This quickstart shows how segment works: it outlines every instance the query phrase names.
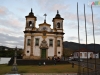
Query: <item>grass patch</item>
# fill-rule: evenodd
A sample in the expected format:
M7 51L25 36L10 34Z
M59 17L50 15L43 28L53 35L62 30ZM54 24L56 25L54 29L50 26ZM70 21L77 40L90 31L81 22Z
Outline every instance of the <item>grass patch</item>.
M34 65L20 66L18 66L18 72L21 73L77 73L78 71L78 67L76 64L73 69L71 64L64 64L62 65L47 65L45 66L41 65L43 66ZM0 65L0 70L1 68L0 73L1 74L3 74L11 72L11 70L12 66L2 65ZM82 69L82 68L81 67L81 69Z

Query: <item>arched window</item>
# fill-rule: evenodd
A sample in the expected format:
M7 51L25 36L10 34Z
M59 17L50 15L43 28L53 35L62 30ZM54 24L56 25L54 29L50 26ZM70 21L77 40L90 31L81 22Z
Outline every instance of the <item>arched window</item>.
M32 21L29 21L29 27L30 27L34 26L32 25Z
M57 23L57 28L60 28L60 22Z

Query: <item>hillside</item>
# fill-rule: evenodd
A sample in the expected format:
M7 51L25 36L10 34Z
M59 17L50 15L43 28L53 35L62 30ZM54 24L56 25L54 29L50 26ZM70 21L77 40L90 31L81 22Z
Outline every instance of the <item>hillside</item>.
M79 44L77 43L65 41L64 43L63 41L63 46L64 48L68 48L72 50L78 50L79 48ZM94 51L94 44L87 44L87 48L90 50ZM97 53L99 51L100 53L100 44L95 44L95 49ZM86 48L86 45L84 44L80 44L80 48Z

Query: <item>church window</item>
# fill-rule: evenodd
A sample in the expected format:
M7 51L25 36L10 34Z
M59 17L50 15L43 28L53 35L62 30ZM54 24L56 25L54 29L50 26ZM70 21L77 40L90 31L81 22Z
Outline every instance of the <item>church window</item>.
M35 41L35 45L38 46L39 46L39 38L36 38Z
M27 44L29 47L31 43L31 39L27 39Z
M53 46L53 39L49 39L49 46Z
M29 21L29 26L32 27L33 25L32 26L32 21Z
M57 46L60 46L60 40L57 40Z
M60 28L60 22L57 23L57 28Z

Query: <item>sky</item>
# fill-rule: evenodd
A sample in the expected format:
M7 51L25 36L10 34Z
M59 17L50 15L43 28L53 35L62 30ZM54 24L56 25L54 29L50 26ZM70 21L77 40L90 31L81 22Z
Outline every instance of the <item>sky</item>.
M84 3L85 5L86 18L87 32L87 43L89 44L94 43L93 38L93 33L92 16L90 4L91 2L100 1L100 0L0 0L0 44L1 46L5 46L15 48L17 46L19 48L23 48L24 44L24 35L23 31L25 30L25 25L26 21L25 16L27 16L31 10L32 7L32 9L34 14L37 18L36 25L37 29L39 26L38 26L39 24L44 22L44 16L42 16L46 13L47 14L46 21L47 23L51 24L51 28L53 28L53 24L52 20L55 16L57 12L58 9L60 14L62 18L64 18L64 37L64 41L73 42L79 43L78 42L78 31L77 14L77 1L78 3L79 16L80 34L80 43L85 44L86 42L85 28L84 13ZM100 44L100 10L100 5L96 6L95 4L93 7L94 26L95 34L95 42L96 44Z

